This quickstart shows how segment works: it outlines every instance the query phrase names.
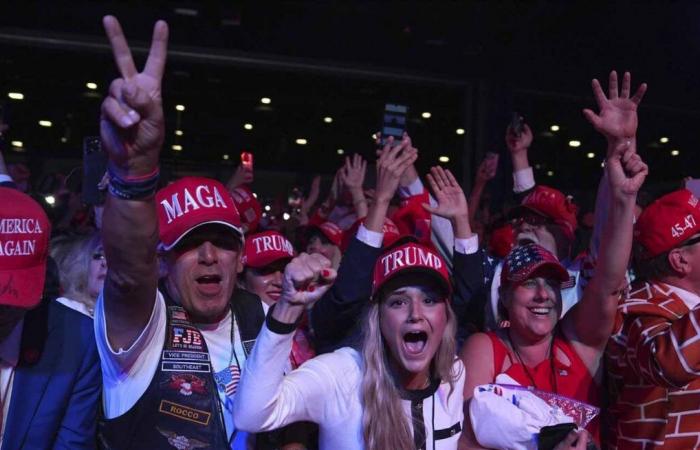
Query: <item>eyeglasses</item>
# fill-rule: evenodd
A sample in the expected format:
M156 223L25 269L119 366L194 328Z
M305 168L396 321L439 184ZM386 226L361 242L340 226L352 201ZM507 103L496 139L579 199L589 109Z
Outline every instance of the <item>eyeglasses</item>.
M517 227L525 223L532 226L540 226L552 224L553 222L552 220L546 217L540 215L534 214L528 214L516 217L510 220L513 227Z

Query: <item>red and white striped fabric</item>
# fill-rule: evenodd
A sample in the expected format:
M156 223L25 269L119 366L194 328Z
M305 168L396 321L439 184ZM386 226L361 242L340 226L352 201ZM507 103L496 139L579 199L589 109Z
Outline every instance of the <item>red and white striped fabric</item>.
M613 334L606 350L606 354L611 393L610 414L611 418L610 449L638 450L661 449L668 450L700 448L700 308L695 308L700 302L699 296L662 283L634 283L627 299L620 304Z

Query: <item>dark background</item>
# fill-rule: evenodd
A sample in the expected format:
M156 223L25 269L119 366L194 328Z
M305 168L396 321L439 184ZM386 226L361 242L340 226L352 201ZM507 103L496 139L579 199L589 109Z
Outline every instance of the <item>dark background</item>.
M27 162L35 172L62 170L80 164L82 137L98 133L99 106L110 81L117 75L100 19L107 12L119 17L139 65L143 63L154 21L163 18L171 25L170 53L163 86L168 135L163 153L163 166L174 173L208 173L225 179L237 163L240 150L253 151L258 175L255 188L270 195L293 184L306 185L314 173L332 174L343 159L336 150L373 156L372 133L381 127L380 114L386 101L403 102L410 107L409 131L421 153L419 167L423 172L445 155L451 159L445 164L461 176L467 188L476 165L487 150L503 154L499 181L510 180L510 167L502 137L512 111L521 112L536 134L530 157L539 181L571 191L589 192L599 180L605 145L583 118L581 108L594 106L589 85L593 76L605 81L611 69L632 71L634 88L643 80L650 86L640 111L639 151L651 167L650 186L668 186L685 176L700 177L695 151L700 125L700 84L697 75L700 38L700 5L692 3L562 2L299 2L161 2L3 2L0 6L0 100L9 129L6 134L6 159ZM7 92L22 92L24 101L9 100ZM583 142L577 149L567 146L571 138ZM51 120L51 128L38 126L38 120ZM296 145L296 138L308 139L307 146ZM260 104L261 96L273 99L269 105ZM96 91L86 88L87 81L98 84ZM21 150L10 145L16 139L23 143ZM174 105L183 104L186 110L178 114ZM429 120L420 116L425 110L433 114ZM552 124L560 125L558 133L549 131ZM243 123L253 123L253 130L244 130ZM180 152L172 150L173 143L183 146ZM457 136L457 127L467 131Z

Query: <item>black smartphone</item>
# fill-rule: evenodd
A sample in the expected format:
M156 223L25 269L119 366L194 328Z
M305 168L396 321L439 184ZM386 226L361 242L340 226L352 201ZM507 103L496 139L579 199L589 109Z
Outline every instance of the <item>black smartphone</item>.
M408 106L392 103L386 103L383 116L383 122L381 130L381 145L384 146L391 135L396 146L402 140L404 132L406 131L406 126L408 110Z
M509 128L514 135L518 137L522 134L523 130L524 123L524 119L519 113L513 112Z
M100 190L98 186L103 178L107 168L107 155L102 151L100 136L89 136L84 138L83 143L83 167L82 196L83 202L89 205L103 205L105 198L104 192Z
M564 423L551 426L545 426L540 429L538 440L538 450L553 450L560 442L564 440L569 433L577 428L576 423Z

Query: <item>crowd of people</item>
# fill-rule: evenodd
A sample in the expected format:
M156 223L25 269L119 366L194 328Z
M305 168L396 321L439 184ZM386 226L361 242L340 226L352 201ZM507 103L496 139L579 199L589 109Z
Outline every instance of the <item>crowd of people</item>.
M437 165L421 178L414 163L421 157L410 137L377 139L376 162L352 154L339 169L326 199L321 202L318 176L300 202L293 230L266 219L254 194L253 170L241 165L226 183L205 176L162 180L158 161L165 134L161 84L167 57L168 25L157 21L144 70L138 71L118 20L108 15L103 21L120 77L113 81L100 109L101 144L109 163L102 184L105 202L86 211L74 205L52 220L33 198L21 167L6 167L0 154L0 449L364 449L700 449L700 247L700 204L689 190L679 189L647 202L640 193L649 169L637 151L637 109L647 88L643 83L633 93L630 73L610 72L607 93L596 79L591 86L598 110L583 110L584 117L608 142L588 238L581 249L580 216L575 200L553 187L537 184L527 155L534 138L529 126L506 128L505 143L513 164L514 208L484 207L485 186L497 174L498 154L488 154L479 167L468 197L451 172ZM376 168L375 182L369 187L364 175Z

